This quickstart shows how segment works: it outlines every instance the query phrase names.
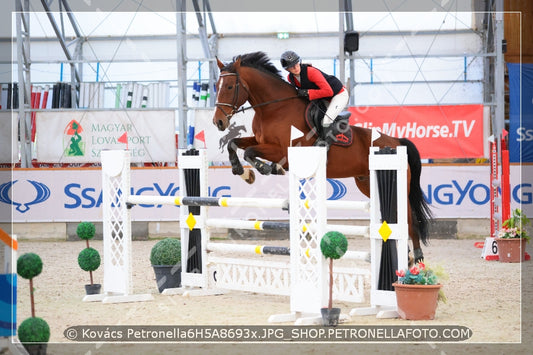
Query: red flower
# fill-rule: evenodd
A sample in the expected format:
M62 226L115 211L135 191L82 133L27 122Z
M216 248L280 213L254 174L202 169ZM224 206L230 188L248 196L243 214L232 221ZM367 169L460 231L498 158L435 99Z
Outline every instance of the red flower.
M425 264L421 262L418 263L418 267L420 270L424 270L425 268Z
M418 275L420 271L419 267L415 265L416 266L414 266L410 269L410 273L413 275Z
M405 275L405 271L403 270L396 270L396 275L399 277L404 277Z

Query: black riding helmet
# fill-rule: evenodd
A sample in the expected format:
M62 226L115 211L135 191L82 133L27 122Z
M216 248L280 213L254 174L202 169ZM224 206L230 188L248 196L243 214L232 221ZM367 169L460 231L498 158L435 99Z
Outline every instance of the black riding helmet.
M290 51L285 51L281 56L280 60L281 64L284 69L287 69L293 66L298 63L301 59L299 55L293 51L288 50Z

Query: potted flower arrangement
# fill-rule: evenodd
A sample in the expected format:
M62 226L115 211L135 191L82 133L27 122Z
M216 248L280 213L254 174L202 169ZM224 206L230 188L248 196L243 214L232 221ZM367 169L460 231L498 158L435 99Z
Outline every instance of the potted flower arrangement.
M46 321L41 318L35 316L34 290L33 283L33 278L37 276L41 273L43 265L41 258L36 253L27 253L20 256L17 261L17 272L21 277L29 280L30 292L31 316L23 321L18 328L18 338L30 355L31 354L46 355L47 343L50 337L50 328Z
M446 302L446 298L441 289L442 285L439 283L439 279L443 279L447 277L441 267L434 270L428 267L423 263L419 262L406 270L397 270L398 281L393 284L395 291L397 302L397 309L398 313L402 319L417 320L430 320L434 319L438 301Z
M321 312L324 326L337 326L340 315L340 308L332 308L333 272L333 260L341 258L346 252L348 248L348 243L346 237L342 233L335 231L330 231L325 234L321 240L320 245L321 251L325 258L329 259L329 296L328 307L321 308Z
M101 260L99 253L97 250L89 246L89 240L93 238L95 234L95 227L93 223L89 222L83 222L78 224L76 232L80 238L86 241L86 248L81 251L78 256L78 264L82 270L89 272L90 278L90 284L85 284L86 295L100 294L101 284L95 284L93 281L93 276L92 272L96 270L100 266Z
M178 239L172 238L167 238L157 242L151 249L150 260L154 271L159 292L163 292L166 288L176 288L181 286L181 243Z
M522 211L518 208L513 211L513 215L502 223L502 229L500 230L496 239L498 250L499 260L503 262L519 262L525 260L525 246L526 242L529 243L530 238L525 230L525 226L531 222Z

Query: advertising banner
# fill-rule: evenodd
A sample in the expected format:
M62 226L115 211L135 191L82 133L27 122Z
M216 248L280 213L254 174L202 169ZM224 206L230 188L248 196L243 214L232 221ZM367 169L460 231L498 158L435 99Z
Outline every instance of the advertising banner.
M176 162L175 125L175 110L152 110L88 111L57 111L37 112L36 121L36 130L37 134L36 143L37 160L41 162L56 163L100 163L100 150L109 149L128 149L131 153L131 159L132 163L155 162Z
M88 221L102 221L102 193L101 171L97 167L87 169L25 169L15 170L10 180L0 182L0 205L12 206L14 222ZM429 164L423 166L421 184L425 196L436 218L490 218L490 183L489 165L456 165L450 166ZM231 174L231 168L209 168L209 195L216 197L249 197L288 198L288 176L258 176L254 185L249 185L239 178ZM175 196L179 195L179 176L177 168L133 168L131 179L131 194L142 195ZM526 210L532 207L533 185L529 180L522 180L520 176L531 176L533 172L533 165L511 165L511 208L521 207ZM287 211L263 208L223 208L209 207L209 215L214 218L261 219L288 219ZM138 221L174 221L178 219L180 206L140 205L132 208L132 219ZM344 179L328 179L327 198L334 200L368 200L357 189L352 178ZM328 218L351 219L367 219L368 215L363 212L349 211L329 211Z
M485 157L484 151L487 135L484 122L484 110L482 105L446 105L444 106L388 106L366 107L350 107L349 111L353 113L350 119L350 124L367 128L377 128L381 133L400 138L406 138L412 141L417 147L422 159L475 158Z
M509 150L511 162L533 162L533 64L528 64L508 63L509 81L509 118L510 122L509 131Z
M484 109L483 105L452 105L448 106L390 106L368 107L351 107L347 108L352 114L349 121L351 125L367 128L376 128L381 132L391 136L410 139L417 147L423 159L458 159L488 157L485 151L488 134L488 110ZM226 146L231 138L253 136L252 123L254 112L250 110L234 115L227 131L219 132L212 122L214 110L198 109L194 111L196 132L204 131L205 138L204 142L196 142L196 147L203 148L207 147L209 152L208 159L216 165L219 163L227 166L228 159Z
M14 112L12 113L10 109L9 111L0 111L0 163L10 163L18 161L18 141L17 137L18 129L16 123L17 123L18 113Z

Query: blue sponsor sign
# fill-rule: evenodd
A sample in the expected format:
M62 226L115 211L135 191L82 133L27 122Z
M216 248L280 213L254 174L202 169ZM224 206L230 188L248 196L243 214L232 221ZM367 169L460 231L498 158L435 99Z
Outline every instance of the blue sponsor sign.
M528 64L508 63L510 104L509 118L510 122L509 131L509 140L510 162L533 162L533 64Z

